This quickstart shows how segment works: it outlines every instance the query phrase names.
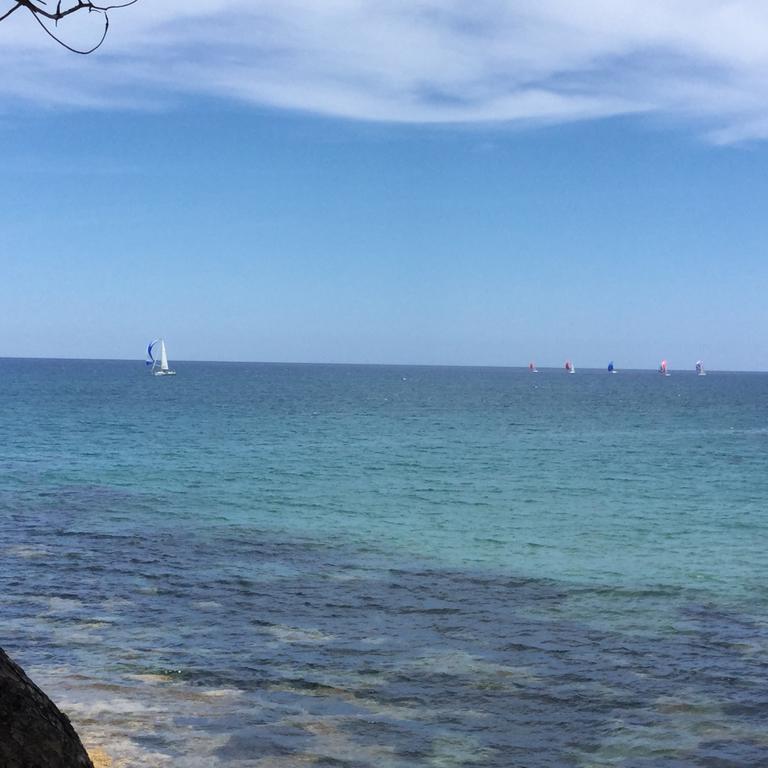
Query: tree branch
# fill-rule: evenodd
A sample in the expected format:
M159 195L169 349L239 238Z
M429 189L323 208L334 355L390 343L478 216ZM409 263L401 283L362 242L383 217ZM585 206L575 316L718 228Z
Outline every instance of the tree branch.
M23 7L19 4L17 3L14 5L6 12L1 16L0 17L0 21L4 20L16 11L21 7Z
M14 0L13 6L0 17L0 21L4 20L20 8L26 8L33 16L37 22L48 35L58 43L71 52L86 55L92 53L100 47L106 38L109 28L109 17L108 12L114 9L126 7L135 4L139 0L127 0L106 5L100 5L90 0L75 0L62 8L62 0L58 0L55 10L47 10L47 0ZM66 43L45 24L44 19L54 22L54 26L58 27L58 22L81 11L94 12L101 14L104 18L103 30L99 41L89 49L78 49Z

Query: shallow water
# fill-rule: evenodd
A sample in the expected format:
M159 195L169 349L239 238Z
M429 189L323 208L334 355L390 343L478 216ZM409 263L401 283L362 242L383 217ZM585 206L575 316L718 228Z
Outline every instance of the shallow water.
M622 372L618 374L476 369L178 363L174 379L153 378L134 363L3 360L0 461L0 642L70 715L87 742L104 746L120 766L585 766L768 766L768 564L768 375Z

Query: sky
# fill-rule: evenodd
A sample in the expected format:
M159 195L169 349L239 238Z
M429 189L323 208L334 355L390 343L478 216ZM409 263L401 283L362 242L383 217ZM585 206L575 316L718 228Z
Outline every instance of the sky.
M569 2L562 1L308 0L143 1L111 13L109 36L100 51L82 58L55 45L23 10L0 23L0 182L5 203L0 214L0 356L141 358L150 339L165 336L171 360L227 360L493 365L561 365L569 357L580 367L655 367L662 357L682 369L703 358L710 369L768 370L768 307L768 48L764 44L768 5L744 0ZM70 43L85 46L99 35L97 14L62 22L57 32Z

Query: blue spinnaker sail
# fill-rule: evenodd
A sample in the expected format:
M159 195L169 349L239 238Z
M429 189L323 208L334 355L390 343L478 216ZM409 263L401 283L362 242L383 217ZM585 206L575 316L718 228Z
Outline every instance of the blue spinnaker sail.
M155 361L152 352L154 346L160 339L156 339L149 344L147 348L147 352L148 360L144 361L146 365L154 365Z

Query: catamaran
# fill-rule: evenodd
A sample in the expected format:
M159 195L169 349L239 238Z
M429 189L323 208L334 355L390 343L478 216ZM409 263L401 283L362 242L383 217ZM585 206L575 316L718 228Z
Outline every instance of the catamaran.
M667 362L666 360L662 360L659 367L658 371L661 375L665 376L669 376L670 374L667 369Z
M534 362L530 362L528 368L530 373L538 373L538 370Z
M566 360L564 367L566 371L567 372L571 374L575 374L575 368L573 364L570 360Z
M700 360L696 362L695 368L697 376L706 376L706 373L704 369L703 361Z
M613 361L609 361L608 368L607 367L608 373L612 374L617 373L616 369L615 369Z
M148 359L145 364L151 367L151 371L155 376L172 375L177 373L173 370L169 369L167 354L165 344L163 339L156 339L149 344L147 350ZM158 361L153 355L153 348L159 344L160 351L160 358Z

